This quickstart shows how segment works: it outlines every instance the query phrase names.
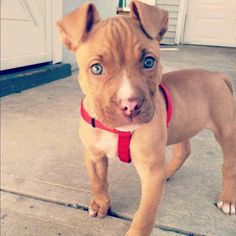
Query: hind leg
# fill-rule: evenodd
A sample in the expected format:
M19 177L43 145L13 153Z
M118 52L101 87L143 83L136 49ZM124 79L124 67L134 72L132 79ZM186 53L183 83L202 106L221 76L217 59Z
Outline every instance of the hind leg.
M226 126L215 134L216 138L220 145L221 146L224 158L222 167L223 183L223 190L219 198L218 205L217 203L218 208L222 210L225 214L231 214L231 215L235 214L236 208L236 118L234 118L234 122L228 127L226 127Z
M191 153L191 151L190 140L186 140L182 142L174 145L173 152L173 156L169 163L167 164L166 171L167 175L167 179L171 177L183 164L184 162Z

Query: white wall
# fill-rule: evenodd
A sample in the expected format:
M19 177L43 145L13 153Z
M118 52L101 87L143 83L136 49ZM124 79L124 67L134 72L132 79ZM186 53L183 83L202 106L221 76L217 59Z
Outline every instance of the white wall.
M116 8L118 5L118 0L90 0L90 2L93 2L96 6L100 14L101 18L108 18L106 17L112 16L116 14ZM83 3L88 1L86 0L63 0L63 15L65 15L73 10ZM72 70L76 69L77 67L74 55L70 51L65 48L63 48L63 62L68 63L70 63L72 66Z

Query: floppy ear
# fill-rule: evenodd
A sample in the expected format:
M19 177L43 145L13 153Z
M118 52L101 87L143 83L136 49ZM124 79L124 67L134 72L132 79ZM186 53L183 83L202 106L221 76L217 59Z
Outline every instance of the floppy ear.
M168 29L168 12L155 6L152 6L139 1L134 0L131 2L130 9L130 16L139 20L142 26L144 32L151 38L156 39L161 42L161 40Z
M92 28L94 24L100 21L100 18L95 6L91 3L85 3L67 15L57 22L57 27L58 27L61 34L62 41L69 50L75 51L81 42L83 42L87 37L89 32Z

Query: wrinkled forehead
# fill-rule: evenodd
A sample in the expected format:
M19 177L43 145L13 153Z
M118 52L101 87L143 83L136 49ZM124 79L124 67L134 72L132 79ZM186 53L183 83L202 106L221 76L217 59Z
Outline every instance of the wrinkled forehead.
M138 20L123 16L118 16L116 17L110 18L102 21L95 25L93 29L90 33L87 42L83 45L85 46L84 50L87 50L88 55L108 58L111 60L118 59L124 62L124 63L131 59L140 59L143 55L151 53L159 57L159 45L158 41L150 38L143 32L140 22Z

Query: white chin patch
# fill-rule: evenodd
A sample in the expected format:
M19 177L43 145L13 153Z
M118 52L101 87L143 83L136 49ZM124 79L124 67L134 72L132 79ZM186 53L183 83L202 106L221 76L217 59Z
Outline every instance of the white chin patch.
M126 132L130 132L128 131L132 132L141 126L138 124L133 124L135 125L130 125L118 127L116 129L120 131Z
M120 100L127 99L131 98L134 92L134 91L131 84L130 80L127 78L127 74L125 70L122 75L122 80L121 85L117 93L117 98Z

